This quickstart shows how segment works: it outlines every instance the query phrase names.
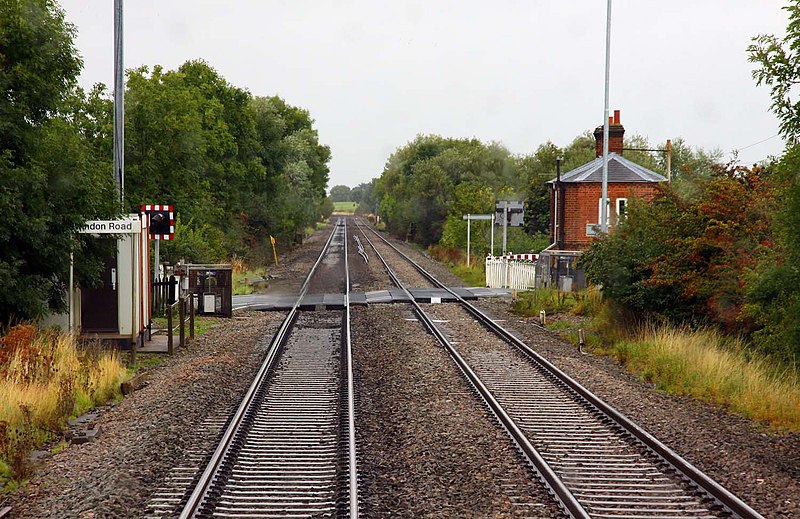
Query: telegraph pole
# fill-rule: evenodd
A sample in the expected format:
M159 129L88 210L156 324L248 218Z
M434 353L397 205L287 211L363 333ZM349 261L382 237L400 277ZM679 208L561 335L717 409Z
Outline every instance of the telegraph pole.
M113 137L114 145L114 177L120 202L124 203L124 71L123 48L123 0L114 0L114 67L115 71L114 88L114 133Z

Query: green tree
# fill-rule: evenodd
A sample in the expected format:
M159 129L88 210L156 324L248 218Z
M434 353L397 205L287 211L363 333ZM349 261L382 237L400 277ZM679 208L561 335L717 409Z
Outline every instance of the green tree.
M451 208L443 227L441 245L453 248L466 248L466 242L467 222L462 219L464 214L490 214L494 212L495 197L489 187L476 182L463 182L454 189L454 197ZM489 252L492 228L491 221L471 222L471 251L476 255L481 255Z
M330 197L333 202L348 202L352 201L351 189L347 186L343 185L337 185L332 187L330 191Z
M329 148L319 143L318 135L313 126L313 120L307 110L291 106L279 97L256 97L251 103L256 125L257 136L261 149L259 156L266 173L262 178L253 180L248 191L248 202L245 211L251 238L256 244L269 235L279 237L285 242L291 242L301 235L303 228L310 225L325 213L326 189L329 171L327 164L331 157Z
M779 206L773 240L767 243L765 258L751 276L747 310L752 319L761 327L754 335L757 344L765 351L779 355L797 364L800 354L800 326L796 317L800 311L800 223L800 146L800 104L794 94L800 81L800 1L792 0L784 8L790 16L786 34L782 39L772 35L758 35L748 48L749 60L756 65L753 76L757 84L770 86L771 108L779 120L780 133L788 142L785 152L775 165L775 176L779 182Z
M456 201L455 191L460 184L484 185L494 197L516 197L525 190L527 180L508 150L496 143L484 144L476 139L450 139L432 135L421 136L395 151L388 161L381 176L375 184L374 196L378 203L379 211L389 230L397 234L410 237L424 245L436 244L441 238L446 218L460 219L462 215Z
M91 132L89 125L70 107L70 101L85 105L90 102L74 86L82 64L73 45L75 28L64 20L64 13L54 2L45 0L7 0L0 3L0 81L4 95L0 97L0 192L0 268L0 323L6 324L13 318L27 319L39 317L52 310L62 310L65 306L64 293L71 252L81 259L76 266L79 279L89 280L99 267L99 262L92 252L96 245L75 233L87 219L113 216L117 211L112 180L106 161L98 156L94 147L81 136Z
M752 73L757 85L770 85L771 108L780 121L779 127L781 136L790 141L796 142L800 136L800 102L794 94L795 102L792 98L800 78L800 1L793 0L783 7L789 14L789 22L786 36L779 38L773 35L760 35L753 38L753 42L748 48L749 60L758 66Z
M375 192L376 179L372 179L369 183L362 183L355 187L351 192L354 200L358 203L357 212L362 213L373 214L377 212L377 204Z
M329 148L320 144L308 111L288 105L278 97L254 98L246 91L230 84L204 61L189 61L174 71L142 67L129 73L126 123L128 187L125 191L129 206L135 208L144 203L172 203L188 227L186 237L196 241L204 239L216 240L218 236L207 229L209 225L223 234L226 252L257 260L267 253L268 236L273 235L288 243L323 214L330 156ZM181 254L177 242L165 245L167 257ZM215 255L218 251L216 244L208 242ZM186 251L201 250L194 245Z

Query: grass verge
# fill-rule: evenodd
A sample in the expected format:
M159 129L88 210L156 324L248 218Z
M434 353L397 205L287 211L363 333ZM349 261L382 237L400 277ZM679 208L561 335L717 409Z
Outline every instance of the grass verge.
M769 359L752 355L741 340L724 336L714 330L692 330L670 327L647 328L633 338L615 343L605 351L616 357L632 371L661 389L673 393L687 395L725 406L738 414L764 422L776 430L800 432L800 378L797 372L788 368L781 368Z
M437 245L432 245L427 249L430 256L442 263L454 274L464 281L469 286L485 287L485 265L481 259L474 259L468 268L466 264L466 257L463 251L453 248L448 248Z
M116 351L103 349L97 344L79 345L72 335L51 331L43 331L32 325L13 326L0 341L0 489L8 490L14 488L29 475L28 457L31 451L58 436L69 418L80 415L96 405L105 403L119 396L120 384L127 376L127 371Z
M550 290L539 290L522 293L513 306L513 312L537 318L541 309L549 315L547 327L573 344L578 345L578 330L583 327L587 347L595 353L613 356L630 371L664 391L688 396L723 406L731 412L763 423L778 432L800 432L800 373L771 359L755 355L744 341L709 329L693 330L665 325L643 326L640 318L609 302L604 302L598 289L590 289L582 293L560 293ZM578 319L579 315L590 316L592 320Z

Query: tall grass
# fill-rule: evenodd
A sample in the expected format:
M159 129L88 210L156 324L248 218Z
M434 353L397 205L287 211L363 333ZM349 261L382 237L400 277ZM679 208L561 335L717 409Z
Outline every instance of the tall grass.
M800 378L795 370L779 368L767 359L749 354L742 340L726 337L713 330L692 331L673 327L651 327L640 332L636 338L615 343L610 351L628 367L644 379L669 392L688 395L725 406L738 414L764 422L776 429L796 432L800 431Z
M686 395L723 406L740 415L760 421L777 430L800 433L800 372L779 362L756 355L744 340L724 335L712 329L693 330L661 324L646 324L641 317L603 298L599 289L589 287L584 292L566 293L546 289L523 293L514 304L514 312L535 317L543 309L549 314L570 314L592 317L586 331L587 344L596 352L613 355L631 371L665 391ZM577 343L577 329L581 326L568 319L552 323L550 327L572 342Z
M467 285L480 287L485 286L485 264L482 257L475 257L471 258L469 268L466 264L466 256L463 250L455 248L444 247L440 245L431 245L427 250L431 257L446 265L450 271L464 281Z
M564 292L549 288L542 288L521 293L519 297L513 304L513 311L519 314L529 316L538 316L540 311L544 310L547 315L572 311L578 303L575 293L568 292Z
M0 489L9 478L24 478L27 474L26 460L30 450L56 436L71 416L80 415L95 405L104 403L119 395L119 386L127 372L115 351L107 351L97 345L79 346L71 334L40 330L32 325L18 325L11 328L0 341L0 466Z

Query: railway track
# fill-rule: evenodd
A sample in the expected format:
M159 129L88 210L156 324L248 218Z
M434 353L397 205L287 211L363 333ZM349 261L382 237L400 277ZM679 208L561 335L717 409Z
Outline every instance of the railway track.
M433 285L451 292L459 301L461 308L425 310L417 303L412 303L419 319L447 350L462 373L506 430L567 513L573 517L611 518L732 517L760 518L758 513L623 415L581 386L475 307L462 299L373 229L357 226L383 263L394 283L403 290L407 290L369 236L375 237L410 264ZM436 323L455 322L450 329Z
M298 302L287 315L271 343L259 372L221 437L219 444L183 501L182 517L358 517L357 471L355 454L353 385L348 304L343 311L301 312L298 306L321 265L329 271L341 268L340 275L344 281L345 299L349 299L349 271L347 267L347 230L345 221L339 220L303 285Z

